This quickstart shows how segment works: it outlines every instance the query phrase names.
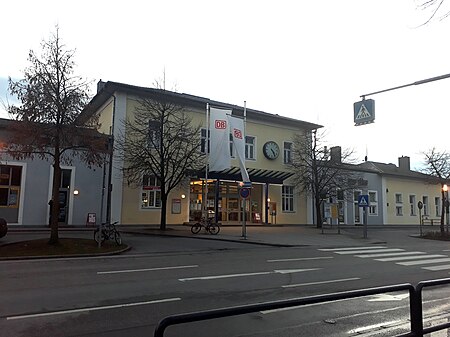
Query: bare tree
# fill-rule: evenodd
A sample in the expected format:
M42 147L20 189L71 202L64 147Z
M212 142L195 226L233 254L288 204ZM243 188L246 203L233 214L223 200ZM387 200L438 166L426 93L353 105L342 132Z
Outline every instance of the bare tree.
M115 147L124 163L123 173L130 185L142 186L144 177L154 177L160 188L161 207L160 224L160 230L166 230L167 202L169 193L195 171L201 169L204 165L203 156L200 151L200 125L194 126L191 118L186 112L183 107L170 100L169 95L165 96L165 91L156 83L162 94L157 98L141 97L134 112L134 119L128 119L124 121L126 131L118 136Z
M450 154L445 151L438 151L435 147L425 152L423 151L425 168L422 171L427 174L437 178L441 186L441 193L442 205L441 209L440 230L443 235L444 232L444 211L448 206L448 201L444 192L444 186L450 178Z
M24 78L16 81L9 78L9 94L16 96L19 102L18 106L8 106L8 111L11 117L17 121L10 131L11 137L8 143L7 153L16 159L35 158L50 160L54 169L52 186L51 229L49 244L58 244L58 236L59 192L61 176L61 163L70 164L76 156L88 165L102 165L102 153L106 150L105 139L95 131L96 121L92 121L91 127L80 127L75 124L75 120L89 99L88 90L89 83L74 74L74 51L66 49L60 38L58 26L56 32L46 41L41 42L42 51L40 56L31 50L28 59L31 65L24 70Z
M432 11L428 19L421 25L425 25L427 24L435 18L438 13L442 10L443 4L445 0L427 0L421 3L420 3L418 7L423 10L428 10ZM442 20L446 18L450 15L450 11L446 11L444 14L439 17L439 20Z
M304 192L310 193L313 197L316 217L315 218L316 224L319 229L322 225L323 221L322 214L322 207L324 200L330 197L336 197L338 192L344 195L348 195L347 191L352 190L357 187L360 176L360 174L353 170L351 157L353 153L351 150L343 150L339 147L335 147L336 153L331 153L327 146L325 146L325 132L323 131L318 135L316 129L312 133L296 134L293 140L293 153L290 168L293 172L294 184Z

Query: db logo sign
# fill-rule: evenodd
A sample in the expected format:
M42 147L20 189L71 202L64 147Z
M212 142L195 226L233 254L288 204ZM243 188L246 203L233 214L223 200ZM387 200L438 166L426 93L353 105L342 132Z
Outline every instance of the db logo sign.
M227 124L226 120L215 120L215 129L226 129L227 125Z
M237 129L234 129L234 137L240 139L244 138L242 137L242 133L241 130Z

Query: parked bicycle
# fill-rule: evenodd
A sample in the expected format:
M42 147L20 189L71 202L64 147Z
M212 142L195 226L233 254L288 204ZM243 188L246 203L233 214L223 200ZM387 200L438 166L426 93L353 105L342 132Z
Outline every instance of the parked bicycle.
M204 227L205 231L211 234L215 235L219 233L220 231L220 227L217 223L212 223L212 219L205 219L203 216L200 221L201 222L197 222L191 226L191 232L194 234L198 234L201 230Z
M94 232L94 239L98 244L100 240L100 238L102 243L106 240L115 241L117 245L121 245L122 243L122 239L120 233L116 228L115 225L119 222L115 222L110 224L103 223L102 225L102 229L101 234L100 236L100 230L98 227Z

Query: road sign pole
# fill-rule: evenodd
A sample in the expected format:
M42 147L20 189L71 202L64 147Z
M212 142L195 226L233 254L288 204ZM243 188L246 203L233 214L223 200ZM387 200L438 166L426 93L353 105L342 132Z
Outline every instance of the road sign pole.
M367 232L367 228L368 216L367 207L363 207L363 214L364 212L363 217L364 224L363 235L364 239L367 239L368 235Z
M242 232L242 236L245 240L246 238L246 198L242 198L243 210L243 217Z

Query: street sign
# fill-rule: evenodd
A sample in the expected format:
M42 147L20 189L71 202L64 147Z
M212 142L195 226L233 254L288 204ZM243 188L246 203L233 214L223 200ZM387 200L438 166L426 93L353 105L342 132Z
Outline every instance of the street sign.
M250 195L250 189L245 187L243 189L242 187L239 191L240 196L244 199L247 199Z
M248 181L250 182L242 182L242 187L247 188L251 188L252 186L252 182Z
M369 205L369 196L367 195L359 195L358 198L358 206L361 207L368 207Z
M354 103L354 120L355 126L364 125L364 124L373 123L375 119L375 103L373 99L366 99L368 100L364 100L357 102Z

